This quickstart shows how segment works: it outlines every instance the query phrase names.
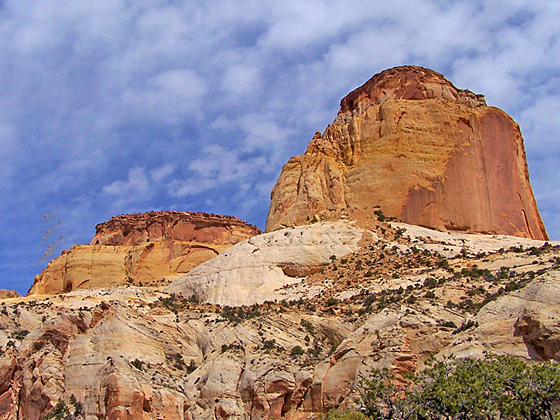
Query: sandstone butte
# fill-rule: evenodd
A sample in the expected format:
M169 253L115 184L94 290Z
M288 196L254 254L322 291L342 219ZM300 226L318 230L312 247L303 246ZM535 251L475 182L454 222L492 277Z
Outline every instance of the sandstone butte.
M20 297L19 293L15 292L16 291L10 290L0 289L0 300L5 299L13 298L17 298Z
M284 167L271 195L271 203L266 228L267 232L290 226L305 224L317 220L347 217L358 220L376 211L408 223L441 230L462 231L468 233L503 234L543 240L548 238L531 189L522 136L518 125L503 110L487 106L483 95L457 88L437 72L416 66L402 66L383 71L342 99L338 115L322 134L317 131L303 155L291 158Z
M51 294L63 293L78 289L115 286L127 284L151 286L162 286L207 260L214 257L235 244L262 232L257 227L250 225L235 217L193 212L164 211L117 216L96 226L96 234L89 245L76 245L49 263L43 272L36 277L28 295Z

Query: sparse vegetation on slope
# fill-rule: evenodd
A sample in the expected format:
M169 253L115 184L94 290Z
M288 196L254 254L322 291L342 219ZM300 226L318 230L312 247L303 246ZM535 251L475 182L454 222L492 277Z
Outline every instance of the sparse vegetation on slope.
M458 360L450 358L437 362L432 361L426 369L415 375L409 376L413 386L406 389L396 386L391 382L393 378L388 370L375 370L370 377L362 381L359 400L361 413L354 415L353 419L359 420L363 414L372 419L416 420L427 419L433 420L448 419L521 419L530 420L559 418L560 410L560 365L556 362L527 362L511 356L502 356L487 354L484 359L469 358ZM347 420L348 413L338 413L334 412L327 417L333 420Z

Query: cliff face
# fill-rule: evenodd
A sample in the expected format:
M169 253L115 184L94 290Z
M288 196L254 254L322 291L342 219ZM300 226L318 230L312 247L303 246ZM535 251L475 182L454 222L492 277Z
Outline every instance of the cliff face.
M302 420L319 418L333 408L355 405L362 378L370 378L374 369L389 369L397 386L408 386L407 374L420 371L431 356L481 357L486 351L539 360L560 359L560 244L531 239L546 236L529 184L522 141L517 125L502 111L487 107L482 96L457 89L438 73L415 67L403 67L381 73L342 100L339 116L323 135L317 133L304 155L288 161L274 190L268 230L284 225L299 225L265 234L235 218L199 213L161 212L119 216L97 226L97 232L90 245L77 245L53 261L36 280L29 297L10 297L0 303L0 420L33 420L50 417L117 420L141 419L226 420L275 419ZM432 225L440 230L383 220L378 211L422 225ZM473 235L464 232L510 232L519 236ZM359 223L338 220L305 225L308 220L355 218ZM123 284L156 286L104 288ZM194 266L222 254L182 276Z
M257 227L250 225L235 217L195 212L163 211L129 215L113 216L109 221L96 226L96 234L90 245L138 245L143 243L167 240L186 242L194 242L219 245L232 245L253 236L262 233Z
M157 286L162 286L207 260L214 257L234 244L260 233L259 229L234 217L192 212L167 211L117 216L106 222L96 226L96 234L90 245L76 245L51 262L41 274L37 276L29 294L57 294L77 289L116 286L126 284Z
M378 74L343 99L337 117L323 134L316 133L304 155L292 158L284 167L271 196L271 203L266 230L271 231L286 226L304 224L308 221L332 217L351 210L354 218L366 217L377 210L408 223L444 230L457 230L474 233L504 234L537 239L548 239L530 186L523 141L518 125L503 111L486 105L484 97L455 87L438 72L414 66L405 66L387 70Z

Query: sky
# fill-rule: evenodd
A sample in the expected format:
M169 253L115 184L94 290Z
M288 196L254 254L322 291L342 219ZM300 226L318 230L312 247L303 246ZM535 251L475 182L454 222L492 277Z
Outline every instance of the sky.
M560 241L560 3L556 0L394 0L390 1L298 0L189 0L0 0L0 287L25 292L49 261L76 243L89 243L95 233L95 225L119 214L171 209L235 215L264 229L271 189L287 159L303 153L315 131L323 131L336 115L342 97L380 71L397 65L416 64L441 72L458 87L485 94L488 104L502 108L520 124L525 140L532 186L550 238Z

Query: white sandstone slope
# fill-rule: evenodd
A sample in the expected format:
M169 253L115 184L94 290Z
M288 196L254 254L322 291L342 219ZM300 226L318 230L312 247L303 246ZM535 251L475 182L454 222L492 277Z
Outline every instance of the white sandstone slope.
M234 246L222 254L198 266L186 275L182 276L165 288L165 292L178 294L188 297L194 295L202 302L236 306L261 303L267 300L281 299L286 297L279 288L298 282L303 278L330 263L333 256L340 257L358 249L358 244L364 231L347 222L324 222L306 226L293 227L257 236Z
M464 250L472 254L477 254L482 252L491 253L504 249L515 247L527 248L532 247L539 247L547 243L558 244L558 241L551 241L537 240L515 236L501 235L494 235L472 234L453 231L440 231L400 222L390 222L389 225L395 229L401 229L405 237L408 237L411 241L424 249L436 252L447 257L453 257L460 253Z

